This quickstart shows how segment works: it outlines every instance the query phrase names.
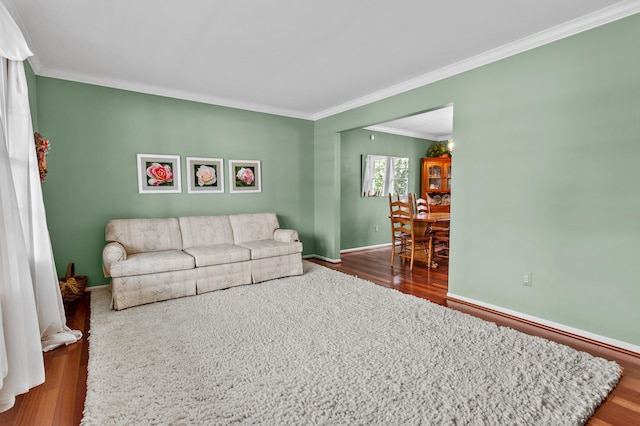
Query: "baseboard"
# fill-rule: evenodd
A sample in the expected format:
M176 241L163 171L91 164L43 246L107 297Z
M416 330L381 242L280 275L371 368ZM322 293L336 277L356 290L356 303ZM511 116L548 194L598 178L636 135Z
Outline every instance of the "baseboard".
M383 243L385 244L381 244L368 246L353 248L348 249L340 250L340 253L346 253L360 251L364 250L371 249L386 247L390 247L392 243Z
M332 263L341 263L341 259L332 259L322 256L315 254L311 255L307 255L303 256L303 259L307 259L314 258L318 259Z
M573 338L602 346L640 358L640 346L593 333L562 324L551 321L480 301L451 293L447 293L447 299L456 302L506 317L510 317L529 324L562 334Z
M385 247L389 247L392 243L385 243L383 244L375 245L353 248L341 250L340 249L340 253L346 253L359 251ZM341 259L333 259L322 256L317 254L308 255L302 256L304 259L315 258L332 263L341 263Z

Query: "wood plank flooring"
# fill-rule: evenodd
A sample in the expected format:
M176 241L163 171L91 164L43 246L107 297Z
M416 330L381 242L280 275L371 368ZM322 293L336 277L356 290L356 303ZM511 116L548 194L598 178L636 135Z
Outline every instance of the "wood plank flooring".
M33 426L56 426L79 425L82 415L86 390L87 369L88 361L88 336L90 313L90 295L85 293L84 298L75 304L75 314L67 317L67 324L71 329L83 331L83 340L69 346L57 348L43 354L45 365L45 383L33 388L27 393L16 397L16 404L12 409L0 414L0 426L16 425Z
M372 281L382 286L396 289L500 324L509 326L531 334L535 334L618 362L624 369L624 374L618 385L596 412L587 424L593 426L613 426L640 425L640 357L609 348L571 336L471 306L446 300L448 267L445 259L439 260L440 267L430 270L417 264L412 272L397 259L393 268L389 264L389 248L381 248L341 254L342 263L334 264L316 259L310 259L315 263ZM80 423L85 398L88 356L89 306L89 296L85 295L84 299L78 303L75 314L67 318L69 326L84 332L82 341L68 347L59 348L44 354L47 382L18 397L14 408L0 415L0 425L59 426L76 425Z

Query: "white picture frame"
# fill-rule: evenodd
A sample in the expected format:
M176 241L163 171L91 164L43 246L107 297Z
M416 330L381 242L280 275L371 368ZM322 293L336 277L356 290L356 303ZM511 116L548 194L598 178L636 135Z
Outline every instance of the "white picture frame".
M259 160L229 160L228 168L229 168L229 193L256 193L262 191L261 180L261 164Z
M147 154L137 153L138 192L141 194L156 194L181 193L180 155Z
M186 157L186 162L185 166L187 170L187 192L191 194L224 193L224 178L223 159L219 158L193 157Z

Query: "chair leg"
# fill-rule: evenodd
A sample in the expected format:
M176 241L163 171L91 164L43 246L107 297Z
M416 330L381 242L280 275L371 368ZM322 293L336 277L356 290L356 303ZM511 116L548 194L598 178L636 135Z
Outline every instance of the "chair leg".
M394 263L395 253L395 240L392 240L391 253L391 265L392 267Z
M394 264L395 256L398 255L401 259L402 262L404 262L404 257L403 259L402 254L404 254L405 248L405 243L404 241L400 241L400 252L396 252L397 248L396 239L392 240L392 244L391 249L392 249L391 254L391 266L395 265Z
M415 241L412 240L411 242L411 246L410 265L410 271L412 271L414 262L415 246Z

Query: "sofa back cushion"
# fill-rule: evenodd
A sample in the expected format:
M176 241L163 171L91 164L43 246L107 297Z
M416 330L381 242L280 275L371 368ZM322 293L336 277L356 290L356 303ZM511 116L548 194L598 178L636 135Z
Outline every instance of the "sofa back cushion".
M182 239L179 224L176 218L154 218L150 219L120 219L112 220L107 224L105 236L108 242L114 241L123 245L128 255L129 254L162 251L167 250L182 250Z
M182 236L182 244L184 249L217 244L234 244L234 239L232 229L228 216L193 216L191 217L180 217L179 220Z
M230 215L229 217L233 231L234 241L236 244L250 241L273 240L274 230L280 228L276 213L258 213L256 214L248 214Z

